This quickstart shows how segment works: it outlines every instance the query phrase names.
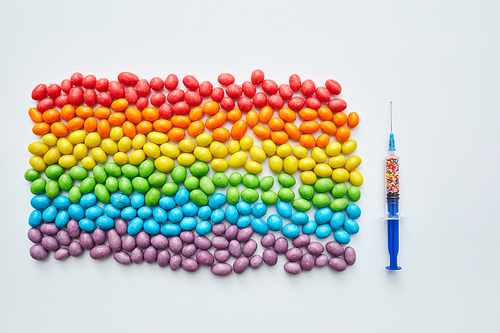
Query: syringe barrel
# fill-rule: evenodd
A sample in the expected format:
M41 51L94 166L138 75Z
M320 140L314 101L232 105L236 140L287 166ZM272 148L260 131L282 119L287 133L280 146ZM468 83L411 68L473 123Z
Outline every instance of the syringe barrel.
M400 194L399 187L399 157L391 154L390 156L386 157L386 190L387 198L391 197L395 199L399 199L399 192ZM397 196L394 195L397 194Z

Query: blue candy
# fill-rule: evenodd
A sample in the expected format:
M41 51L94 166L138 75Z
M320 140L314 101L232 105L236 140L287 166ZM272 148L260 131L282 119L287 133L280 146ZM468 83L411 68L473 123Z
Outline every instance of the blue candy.
M337 230L341 228L344 223L345 219L345 213L343 212L337 212L333 214L333 215L330 222L330 225L333 230Z
M302 228L302 232L305 234L310 235L314 233L315 233L316 229L317 229L318 225L315 221L311 220L309 220Z
M361 213L361 209L360 208L357 204L351 203L351 205L350 203L346 209L346 210L348 217L352 219L356 219L360 217Z
M115 220L107 216L104 215L97 218L96 223L99 228L106 230L112 229L115 225Z
M330 222L331 219L333 215L332 210L328 207L318 209L315 213L314 216L315 221L319 224L324 224Z
M271 214L267 219L267 224L270 229L274 231L280 231L283 226L283 222L280 216L279 216L275 214Z
M53 222L55 219L57 215L58 211L56 207L51 205L44 210L42 214L42 218L44 222Z
M47 197L49 196L43 195L35 195L30 201L31 206L35 209L39 210L43 210L46 208L50 206L51 202L50 198Z
M71 218L75 220L80 220L85 217L85 212L83 208L78 204L71 204L68 208L68 212Z
M240 214L244 215L248 215L251 213L252 209L251 205L249 203L242 201L241 201L236 204L236 207Z
M268 226L265 221L259 218L253 218L251 222L252 229L257 233L263 235L267 233L268 231Z
M95 220L103 214L103 209L99 206L93 206L86 209L85 214L86 217L92 220Z
M123 194L119 193L112 194L110 200L112 205L119 209L122 209L126 207L130 206L130 198L127 196Z
M248 215L242 215L244 216L240 216L236 223L236 225L240 228L244 228L248 227L251 223L251 217Z
M309 218L307 214L303 212L294 212L296 213L292 214L291 219L292 223L296 224L297 225L302 225L306 224L309 220Z
M79 224L80 229L86 232L93 232L96 228L96 223L93 221L87 218L82 218L84 219L80 219Z
M290 218L292 215L292 211L291 207L288 203L283 201L279 201L276 206L277 211L280 216L286 218Z
M161 207L167 211L169 211L172 209L176 207L176 205L175 200L171 197L166 196L161 199L160 198L159 204Z
M84 208L88 208L95 205L97 202L97 198L95 194L93 193L88 193L84 195L83 195L80 200L80 205Z
M281 230L284 236L290 238L296 238L300 233L300 229L296 224L292 223L288 223Z
M225 216L227 221L231 224L235 224L237 221L239 217L239 215L238 211L236 207L232 205L228 205L225 210Z
M183 205L182 210L185 216L192 217L196 216L198 212L198 206L193 203L187 203Z
M212 209L208 206L203 206L199 208L198 212L198 216L203 220L208 220L210 217L212 213Z
M71 202L68 197L64 196L57 196L53 201L53 205L59 210L67 210L67 209L71 204Z
M322 224L317 227L315 232L317 237L320 239L322 239L326 238L330 236L332 231L331 226L328 224Z
M125 220L131 220L137 216L137 210L134 208L130 206L125 208L121 211L121 218Z
M196 226L196 231L199 235L203 236L207 234L211 231L212 224L209 221L205 220L201 220L203 221L199 221Z
M159 207L155 207L153 210L153 217L156 222L160 224L167 222L168 218L168 214L163 208Z
M153 213L152 209L150 207L144 206L140 208L139 207L137 214L141 219L147 219L151 217Z
M225 211L219 208L213 211L210 218L213 223L219 223L223 221L225 217Z
M225 204L226 200L226 196L224 194L220 193L215 193L209 200L209 201L208 205L213 209L217 209L221 207Z
M42 213L38 210L33 210L28 219L28 224L32 227L38 227L42 222Z
M121 210L115 207L111 204L106 204L105 206L104 204L103 210L106 215L112 218L117 218L121 216Z
M143 219L139 218L141 217L137 217L130 221L130 222L128 225L127 232L128 234L133 236L136 235L142 230L143 226Z
M140 193L137 193L133 195L131 199L131 206L136 209L138 209L143 206L144 206L145 202L145 198L144 194Z
M267 206L263 203L256 203L252 209L252 215L257 218L259 218L263 216L267 213Z
M182 230L190 230L194 229L197 225L198 221L193 217L184 217L181 221L179 225Z
M338 230L334 232L334 237L337 242L341 244L348 244L350 241L350 235L344 230Z
M171 222L175 223L179 223L182 219L184 216L181 208L177 207L171 210L170 211L168 215L168 220Z
M189 200L189 192L186 188L182 188L178 190L174 197L174 199L177 204L177 205L181 206L188 202Z
M57 215L55 219L55 223L58 228L62 228L66 227L70 219L69 213L66 211L60 211Z
M181 233L181 229L179 225L170 223L165 223L161 228L161 233L165 236L176 236L180 234Z
M158 234L160 230L160 226L157 221L156 221L153 219L149 219L144 222L143 227L145 232L150 235L156 235Z
M357 222L355 220L351 219L346 219L344 223L343 227L346 232L350 234L355 234L359 232L359 226Z

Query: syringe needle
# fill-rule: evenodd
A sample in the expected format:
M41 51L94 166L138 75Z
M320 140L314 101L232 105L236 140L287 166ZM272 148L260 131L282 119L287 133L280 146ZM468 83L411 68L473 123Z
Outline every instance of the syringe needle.
M390 111L391 127L391 134L393 131L393 114L392 105L392 101L390 101Z

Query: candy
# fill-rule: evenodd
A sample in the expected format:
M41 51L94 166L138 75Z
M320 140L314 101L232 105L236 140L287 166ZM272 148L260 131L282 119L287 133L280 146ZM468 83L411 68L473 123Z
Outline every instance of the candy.
M211 269L211 271L214 275L219 276L228 276L232 271L232 266L226 263L219 262L219 263L214 264Z
M343 271L347 268L347 264L345 260L341 258L337 257L331 257L328 263L330 267L334 270L338 272L342 272Z
M277 264L278 258L277 254L274 250L270 249L265 249L262 256L264 262L269 266L273 266Z

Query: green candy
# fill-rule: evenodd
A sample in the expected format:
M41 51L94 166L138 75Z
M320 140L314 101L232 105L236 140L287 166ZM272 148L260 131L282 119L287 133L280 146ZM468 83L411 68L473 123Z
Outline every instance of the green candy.
M229 180L227 176L224 173L220 172L216 172L212 177L212 179L215 185L220 188L224 188L228 186L229 182Z
M332 190L334 186L334 183L332 179L330 178L319 178L314 185L314 189L318 192L323 193L328 192Z
M226 192L226 199L229 204L234 205L239 202L240 195L239 191L237 187L232 186L228 188Z
M34 169L29 169L25 172L24 176L27 181L32 182L38 178L40 174L39 173L39 172Z
M96 183L95 178L91 177L87 177L81 182L80 187L80 191L84 194L86 194L91 192L94 190Z
M273 191L269 190L262 193L261 198L262 202L266 204L267 205L272 205L276 204L278 200L278 195Z
M148 180L142 177L136 176L138 177L133 178L132 182L132 186L134 189L135 190L140 193L145 193L149 191L150 190L150 186Z
M349 204L349 200L345 198L338 198L334 200L333 201L330 206L332 210L337 211L341 211L345 209L346 209Z
M184 182L187 176L187 172L185 167L181 165L176 165L178 166L174 167L171 173L171 176L173 181L178 184Z
M119 188L121 192L127 195L130 195L133 191L133 187L132 183L130 179L126 177L121 177L119 182L118 185Z
M98 200L104 204L108 204L110 201L110 194L106 187L102 184L97 184L95 187L94 191L96 196Z
M354 186L349 187L347 194L349 199L350 200L354 202L358 201L359 200L361 196L361 191L360 193L359 187L352 185Z
M347 185L344 183L338 183L333 187L331 192L334 197L339 198L343 197L347 193L348 189Z
M139 166L139 172L140 176L145 178L150 177L153 173L155 169L154 163L152 160L148 159L145 159Z
M255 189L255 188L259 187L260 182L259 178L255 175L250 173L248 173L243 176L242 181L243 185L251 189Z
M184 187L190 191L195 189L199 187L200 182L199 178L198 178L194 176L188 176L184 182Z
M54 180L50 180L46 183L45 190L46 194L50 199L54 198L59 194L60 190L58 182Z
M69 171L69 175L75 180L83 180L88 177L88 171L84 168L80 166L73 166Z
M311 209L311 205L310 201L307 200L302 198L298 198L298 199L293 200L292 205L296 210L303 212L307 211Z
M69 174L62 174L59 178L58 182L59 184L60 189L64 191L69 191L73 185L73 180Z
M146 193L145 198L145 204L148 206L153 206L157 205L161 197L161 191L156 188L152 188Z
M200 180L200 187L203 192L208 195L210 195L214 194L216 189L214 184L212 180L207 176L203 176Z
M257 201L259 197L259 195L257 191L251 188L246 188L248 189L244 189L241 193L241 197L244 201L249 203L253 203Z
M45 171L45 174L49 179L54 180L58 178L64 173L64 169L59 165L58 164L54 164L49 166L48 166Z
M122 173L121 169L116 163L112 162L107 162L104 167L106 172L108 173L108 175L115 177L120 177Z
M260 187L263 191L267 191L271 189L273 187L274 183L274 177L270 176L266 176L262 178L259 185Z
M72 203L78 203L80 200L82 196L79 186L73 186L69 191L68 197Z
M243 177L242 176L239 172L233 172L229 177L229 182L232 186L236 186L240 184L242 180Z
M110 193L115 191L118 190L119 184L119 183L116 177L111 176L107 178L105 185L107 189Z
M278 176L278 182L284 187L288 188L294 186L296 183L296 181L294 177L286 173L283 173Z
M295 198L295 194L291 189L287 188L281 188L278 192L278 196L281 200L289 202L293 200Z
M123 174L124 175L128 178L133 178L138 176L139 175L139 171L137 167L133 165L129 164L126 164L122 166L121 170Z
M30 189L31 193L35 195L41 194L45 191L46 181L44 178L38 178L32 182Z
M98 183L103 184L105 183L108 176L106 170L105 172L105 168L100 165L96 165L93 169L93 177L95 178Z
M209 171L209 167L208 166L205 162L199 161L197 161L190 166L190 172L193 176L198 177L202 177L206 175Z
M320 194L316 194L312 199L312 203L315 207L320 208L326 207L327 206L331 204L332 200L327 194L323 193L318 193Z
M313 198L315 191L313 187L309 185L301 185L298 190L299 194L303 199L310 200Z
M165 173L161 172L156 172L149 175L148 180L148 181L151 186L160 187L164 185L167 179L167 175Z
M190 192L190 200L198 206L204 206L208 204L208 198L206 194L201 190L197 189L194 190Z
M178 191L179 187L176 183L172 182L166 182L163 186L161 190L164 195L169 196L173 196Z

